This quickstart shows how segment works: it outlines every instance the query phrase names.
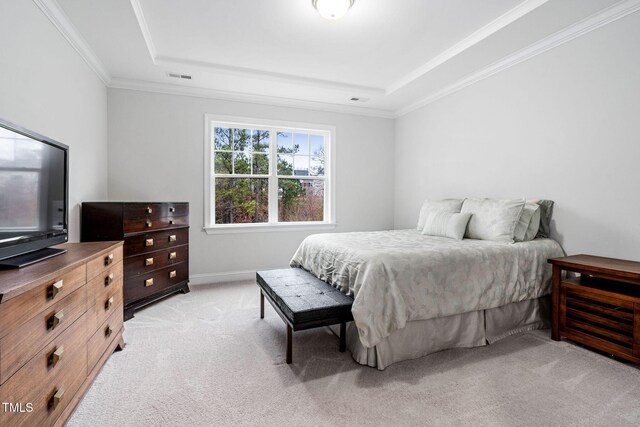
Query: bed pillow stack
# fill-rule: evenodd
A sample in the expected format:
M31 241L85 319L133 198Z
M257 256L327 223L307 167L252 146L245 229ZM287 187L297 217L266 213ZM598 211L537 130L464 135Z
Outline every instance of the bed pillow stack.
M430 213L439 212L460 213L463 203L465 199L444 199L440 200L425 200L420 211L417 227L417 230L423 231L428 216Z
M416 228L426 235L447 237L457 239L467 238L485 240L512 242L520 242L529 241L539 237L544 238L549 237L551 218L554 202L550 200L537 200L513 199L507 200L485 199L455 199L427 200L423 203Z
M461 214L460 211L462 207L464 199L444 199L442 200L427 200L423 203L418 220L417 228L423 234L431 236L446 237L459 240L463 238L471 214Z
M514 239L516 242L520 242L533 240L538 232L540 223L540 215L541 213L540 206L536 203L529 201L524 204L524 208L516 225L514 233Z
M524 209L526 199L495 200L497 199L465 199L461 211L463 213L472 213L465 236L474 239L498 241L513 242L517 224Z

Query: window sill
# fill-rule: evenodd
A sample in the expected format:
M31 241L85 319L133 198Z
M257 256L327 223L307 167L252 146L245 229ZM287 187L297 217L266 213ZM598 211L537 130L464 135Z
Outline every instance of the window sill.
M335 223L298 222L296 223L262 224L230 224L205 227L203 229L208 235L217 234L253 233L258 232L270 232L293 231L303 231L326 230L335 229L338 225Z

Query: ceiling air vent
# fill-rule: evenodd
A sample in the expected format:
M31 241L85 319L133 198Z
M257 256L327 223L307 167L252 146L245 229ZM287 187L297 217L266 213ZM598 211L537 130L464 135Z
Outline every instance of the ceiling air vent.
M192 76L188 75L185 75L177 73L167 73L168 76L174 78L190 80L192 79Z

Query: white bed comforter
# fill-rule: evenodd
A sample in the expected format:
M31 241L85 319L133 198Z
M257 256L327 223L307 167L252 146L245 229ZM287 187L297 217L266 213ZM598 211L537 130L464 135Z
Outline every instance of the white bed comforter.
M546 259L565 255L560 245L552 239L542 239L514 244L470 239L459 241L446 238L426 236L415 230L399 230L395 231L338 233L311 235L302 242L292 259L291 266L304 268L323 280L354 297L352 311L362 344L366 347L373 347L395 330L403 328L407 321L436 318L497 307L510 303L536 298L549 294L550 288L551 269Z

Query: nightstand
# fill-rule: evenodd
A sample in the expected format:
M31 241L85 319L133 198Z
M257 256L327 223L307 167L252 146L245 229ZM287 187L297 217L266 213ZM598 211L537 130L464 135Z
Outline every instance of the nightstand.
M552 294L552 339L557 341L564 337L574 341L636 363L640 363L640 262L622 260L586 255L577 255L548 260L553 265ZM563 272L579 273L580 277L564 278Z

